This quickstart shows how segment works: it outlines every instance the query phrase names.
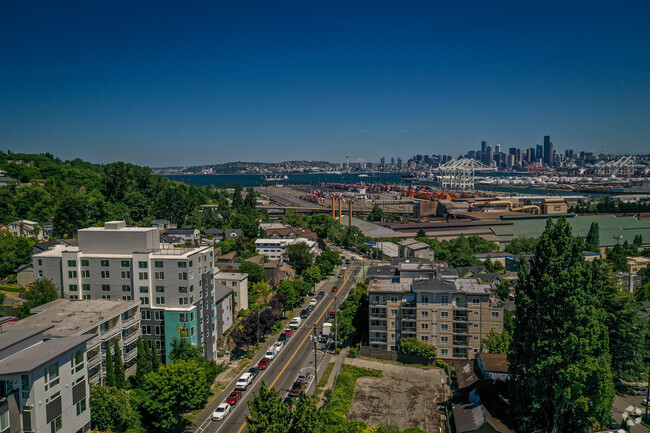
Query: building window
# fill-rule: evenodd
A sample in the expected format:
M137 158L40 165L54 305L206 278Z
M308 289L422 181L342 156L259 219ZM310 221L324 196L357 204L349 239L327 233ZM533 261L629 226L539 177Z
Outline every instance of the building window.
M187 305L188 303L188 298L186 297L180 297L178 298L179 302L179 305Z
M129 301L131 300L131 296L129 295L124 295L126 296L122 296L122 300L125 301Z
M444 319L448 318L449 316L449 312L445 311L442 311L440 317Z
M441 331L448 331L449 327L449 325L447 324L441 324L440 327L441 327Z
M187 287L185 286L180 286L179 289L179 293L187 293Z
M29 397L30 389L30 385L29 376L27 375L21 375L21 386L22 398L24 399L28 399ZM4 429L0 429L1 432Z
M190 299L189 301L192 305L194 302L194 296L190 296Z
M91 295L87 294L83 294L85 295L82 295L82 299L85 300L89 300L91 299Z
M475 306L479 306L480 304L480 298L474 297L476 298L472 298L472 305Z
M429 316L429 311L422 311L421 314L421 318L428 318Z
M89 265L89 260L86 259L82 259L81 262L81 266L88 267Z
M76 285L69 285L69 291L73 291L74 292L78 291L78 286Z
M141 319L144 320L150 320L150 310L145 310L141 311Z
M164 261L154 261L154 264L155 268L163 268L164 263L162 262Z
M81 273L81 277L84 278L90 278L90 271L88 270L82 270Z
M421 326L421 330L428 330L429 328L429 327L428 323L422 323Z
M164 286L156 286L155 289L157 293L164 293Z
M192 292L193 292L194 288L193 285L190 285L189 287L189 291Z
M449 337L447 336L441 336L440 338L440 342L444 344L448 343L449 339Z
M9 410L6 410L6 411L0 414L0 431L4 432L4 431L9 429L10 427L10 423Z
M130 279L131 277L131 272L129 271L121 271L121 278L126 279Z
M193 326L191 326L190 331L190 335L191 337L195 336L195 327Z
M90 291L90 284L82 284L82 290L85 291Z
M102 284L101 286L101 290L104 291L110 291L110 285L106 284Z
M38 259L38 266L42 266L42 259Z
M155 272L154 274L154 278L157 280L163 280L164 278L164 272Z
M154 311L154 320L159 321L163 320L164 316L163 318L164 315L162 311Z
M44 274L43 275L43 270L38 270L38 274L39 278L42 278Z
M100 277L103 279L109 279L110 277L110 271L101 271L100 273Z
M150 304L149 303L149 298L147 297L140 297L140 300L141 304L146 305Z
M121 267L125 267L126 268L130 267L130 262L127 260L121 260Z
M142 334L145 335L151 335L151 326L149 325L142 325Z
M441 304L444 305L448 305L449 303L449 295L441 295Z
M423 295L421 299L421 303L424 305L427 305L429 303L429 299L428 295Z
M479 326L479 324L478 323L474 323L473 326L474 328L478 328Z
M491 315L492 319L498 319L499 317L499 312L491 312Z
M139 261L138 263L138 267L141 269L147 269L148 267L147 262L145 261Z
M421 336L421 341L427 343L428 343L429 339L429 337L427 336Z
M103 295L102 294L101 299L110 300L111 298L111 296L109 295Z
M82 350L78 350L78 351L71 355L71 374L75 374L75 373L80 371L83 370L84 366L84 351Z
M185 262L178 262L178 268L187 268L187 263Z
M109 265L109 260L100 260L100 266L103 267L108 267Z
M162 326L157 325L154 327L155 335L164 335L164 327Z
M56 362L44 369L44 376L43 374L44 379L45 387L44 385L45 391L51 389L59 384L59 364L60 363Z
M441 356L448 356L448 349L444 349L444 348L440 350L441 354Z
M148 280L148 272L139 272L139 279L142 280Z
M122 291L125 292L129 292L131 291L131 287L128 285L122 285Z
M391 296L390 301L392 302L390 303L394 303L398 302L398 297L396 296Z
M76 410L77 416L78 416L86 410L86 400L84 397L83 399L79 401L76 405Z
M181 280L185 280L189 279L187 277L187 273L185 272L179 272L178 275L178 279Z
M77 271L68 271L68 277L71 278L77 278Z
M159 304L164 305L165 303L165 297L163 296L159 297L154 298L156 299L156 304Z
M76 260L68 260L67 263L68 263L68 267L76 267Z

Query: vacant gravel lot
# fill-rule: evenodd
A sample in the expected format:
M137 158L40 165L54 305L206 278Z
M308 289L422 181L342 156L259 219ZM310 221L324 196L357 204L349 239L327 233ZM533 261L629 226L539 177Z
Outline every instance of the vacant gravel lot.
M430 433L437 433L444 430L444 415L440 410L440 405L448 398L450 391L446 383L446 376L444 370L414 367L355 358L355 359L346 358L345 364L380 370L384 373L382 378L361 378L357 380L355 393L348 419L365 421L368 425L387 423L398 426L401 430L408 427L419 427Z

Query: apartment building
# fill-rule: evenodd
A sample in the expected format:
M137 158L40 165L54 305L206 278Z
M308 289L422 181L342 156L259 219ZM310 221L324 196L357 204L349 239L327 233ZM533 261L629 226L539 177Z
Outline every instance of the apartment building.
M369 321L370 329L369 347L373 350L385 351L387 356L398 351L400 337L414 337L437 348L438 356L443 359L474 359L479 352L481 341L490 331L501 332L503 328L503 304L495 298L496 287L489 283L482 283L480 279L470 278L447 279L443 278L428 278L424 279L414 279L410 282L393 283L388 280L372 280L368 288L370 303Z
M215 289L218 287L226 287L232 291L234 304L235 306L233 314L237 313L241 310L246 310L249 308L248 295L248 274L245 273L219 272L215 274Z
M50 278L61 290L63 295L72 299L136 300L140 303L142 335L153 343L165 361L174 338L184 336L197 345L204 346L206 359L216 359L217 340L222 335L217 333L217 322L232 323L232 317L216 317L217 313L232 316L232 295L215 300L213 270L214 260L212 247L178 247L160 243L159 229L155 227L127 227L123 221L106 222L105 227L95 227L78 230L78 246L59 246L33 256L35 278ZM217 302L228 307L217 309Z
M38 327L47 328L43 335L47 338L61 338L75 336L90 336L86 343L87 351L87 359L88 381L93 384L103 383L105 376L104 366L106 357L106 348L110 347L112 352L116 343L121 350L126 375L134 374L136 370L137 346L137 340L141 335L141 324L140 303L136 301L98 300L89 300L81 301L65 299L58 299L31 310L35 314L24 319L4 325L4 329L13 330L31 329Z
M256 253L266 255L271 260L281 260L286 250L287 246L298 243L306 243L309 247L312 253L317 254L318 252L317 242L315 241L302 238L288 239L274 239L269 238L265 239L257 239L255 242Z
M25 432L40 433L61 432L82 433L90 431L89 387L87 378L86 343L93 338L92 334L57 338L48 338L44 335L50 330L50 325L31 328L4 330L0 335L0 432Z

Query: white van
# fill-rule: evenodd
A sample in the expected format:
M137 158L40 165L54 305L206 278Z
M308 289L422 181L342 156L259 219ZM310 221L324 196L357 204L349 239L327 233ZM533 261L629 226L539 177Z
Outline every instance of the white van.
M236 383L235 388L237 390L245 390L247 387L252 381L253 377L251 373L244 373L239 379Z
M271 360L275 358L279 352L280 350L280 348L275 345L273 345L273 346L269 348L265 355L265 357Z
M289 325L291 327L296 328L300 326L302 320L299 316L295 316L291 321Z

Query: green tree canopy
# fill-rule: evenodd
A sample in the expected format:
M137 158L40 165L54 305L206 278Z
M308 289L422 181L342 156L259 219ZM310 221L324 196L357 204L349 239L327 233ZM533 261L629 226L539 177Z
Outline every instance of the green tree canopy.
M20 296L26 300L21 307L19 314L20 319L30 315L30 310L55 300L59 297L59 291L50 279L38 279L32 287L28 290L23 289Z
M261 265L251 262L242 262L238 268L238 272L244 273L248 274L248 280L249 286L255 283L263 282L267 282L267 277L266 273L264 269Z
M596 222L592 222L588 234L586 238L586 246L592 251L596 252L600 251L599 228L599 224Z
M307 268L312 266L314 262L314 254L310 250L310 248L306 242L297 242L287 246L284 256L300 276Z
M95 385L90 387L90 396L91 426L101 431L113 430L118 432L135 431L139 431L139 415L134 409L131 404L129 393L125 390L112 387Z
M116 388L121 389L126 389L126 381L123 361L122 358L122 351L118 345L117 340L114 344L114 351L113 349L114 357L113 357L115 384Z
M500 334L492 330L491 329L486 338L482 340L482 349L488 353L499 354L507 354L510 347L511 337L508 331L504 329Z
M115 369L111 352L111 347L107 345L106 350L105 373L104 385L110 387L116 387L116 382Z
M309 267L304 271L302 276L304 281L313 286L317 283L322 279L321 270L317 267Z
M399 348L402 353L419 357L425 360L430 363L434 362L437 355L435 347L431 345L425 343L421 341L414 337L404 337L400 339L400 344Z
M538 242L537 238L531 237L521 236L517 236L512 239L505 247L505 251L514 254L529 254L533 253Z
M583 258L584 240L571 236L571 227L562 216L555 225L550 218L539 241L530 268L525 261L520 267L516 297L515 328L508 357L512 381L512 394L513 409L519 424L527 431L547 431L551 432L586 431L598 425L609 424L614 395L605 311L602 304L603 283L606 277L599 261L587 262Z
M283 402L277 389L268 388L265 381L263 381L259 390L248 403L250 414L248 420L248 432L253 433L286 433L290 424L291 418L291 412L287 405Z
M371 211L368 216L368 221L381 221L383 217L384 213L382 208L378 205L374 205Z

